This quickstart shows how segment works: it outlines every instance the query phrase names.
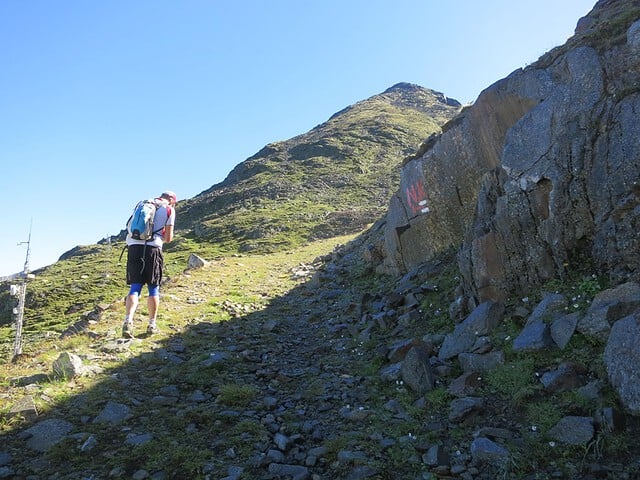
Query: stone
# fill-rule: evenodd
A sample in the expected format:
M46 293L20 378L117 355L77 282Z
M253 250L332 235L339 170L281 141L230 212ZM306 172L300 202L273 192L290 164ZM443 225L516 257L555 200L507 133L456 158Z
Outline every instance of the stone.
M32 375L21 377L16 378L11 380L10 384L13 386L17 386L24 387L31 385L41 384L51 380L51 376L43 373L38 373Z
M634 22L627 31L627 42L630 47L636 52L640 51L640 20Z
M96 437L94 435L90 435L83 443L80 447L80 451L83 452L89 452L93 450L98 446L98 442Z
M209 263L208 262L199 256L195 254L191 253L189 257L188 256L187 267L189 269L198 269L203 267L207 265Z
M414 346L407 354L402 364L400 373L404 382L408 386L414 391L420 394L423 394L433 389L435 385L435 376L431 367L427 350L419 346Z
M526 325L542 322L549 323L552 318L554 313L562 312L568 304L567 298L561 294L547 294L539 304L535 307L533 311L527 319Z
M130 408L126 405L110 401L96 417L93 421L95 423L105 423L116 424L124 422L132 416Z
M615 322L608 337L604 353L604 362L610 383L616 390L622 404L634 415L640 415L640 384L637 379L640 371L640 333L640 311Z
M269 462L274 463L282 463L286 461L286 457L284 453L280 450L273 449L269 449L266 454L266 458Z
M509 451L504 447L485 437L477 437L472 441L470 450L474 461L479 462L485 462L497 465L504 465L510 457Z
M458 359L462 368L463 372L474 372L485 373L498 367L504 364L505 360L503 351L492 351L484 354L468 353L461 353L458 357Z
M271 463L268 468L269 473L273 475L282 476L287 476L292 478L292 480L304 480L309 478L309 469L303 466L277 463Z
M276 445L280 451L286 452L291 442L289 438L283 434L281 433L276 433L273 440Z
M39 452L46 452L66 438L73 429L73 425L65 420L57 419L47 419L27 429L21 433L21 437L25 439L28 447Z
M400 362L404 359L408 351L412 348L418 344L414 339L406 339L404 340L400 340L394 343L389 349L389 353L387 354L387 358L391 363L395 363Z
M53 365L53 372L56 377L66 379L70 379L84 375L87 370L83 364L82 359L78 356L69 352L62 352L54 362Z
M360 451L346 450L340 450L337 455L337 458L340 463L349 464L361 464L366 463L367 458L365 452Z
M534 323L527 323L525 327L514 341L513 346L514 351L521 352L527 352L543 350L548 348L553 345L548 324L542 321L538 321Z
M210 367L217 364L221 364L227 361L231 358L230 354L226 352L210 352L209 357L201 362L202 367Z
M479 337L487 335L500 323L504 314L504 305L496 302L485 302L479 306L461 323L456 326L453 333L446 336L438 354L438 358L442 360L447 360L454 357L463 352L470 351Z
M613 407L606 407L599 409L594 417L595 424L599 431L603 431L609 433L619 433L623 432L626 424L626 419L624 413L617 408Z
M474 344L471 348L471 353L478 354L484 354L489 352L493 349L493 345L490 337L486 336L482 336L477 338L476 342Z
M348 474L345 478L345 480L362 480L370 478L375 478L379 475L379 471L375 468L368 466L364 465L362 466L356 466L350 470Z
M467 371L452 381L449 385L447 392L454 396L461 397L472 395L482 384L482 378L479 372Z
M593 438L595 432L592 417L567 416L563 418L553 427L549 430L548 435L556 440L566 444L575 445L587 445Z
M576 389L585 383L583 376L588 371L584 367L573 362L567 361L559 365L557 369L546 372L541 376L541 382L544 386L546 391L555 393L563 391Z
M443 466L449 466L450 462L450 458L448 452L440 445L435 445L431 446L425 454L423 454L422 459L423 463L432 467Z
M126 445L137 446L143 445L152 441L153 437L152 433L146 433L142 434L134 434L128 435L124 442Z
M614 288L602 291L596 295L587 311L578 323L577 328L582 333L593 336L606 336L610 331L612 323L621 318L634 312L640 308L640 284L633 282L628 282Z
M572 337L575 331L581 315L577 312L564 315L556 316L550 326L550 334L553 341L560 349L564 349L567 345Z
M450 421L456 423L461 423L470 416L483 408L485 404L484 398L479 397L462 397L464 398L455 399L451 402L449 418Z
M150 477L148 470L140 469L133 473L132 478L134 480L144 480Z
M15 478L15 470L12 468L8 466L0 466L0 479L8 478Z
M18 416L28 421L32 421L36 419L38 415L37 408L34 401L33 396L28 395L21 398L12 405L7 416L12 417Z
M482 427L473 435L476 437L486 437L490 439L498 439L510 440L514 438L514 433L508 429L493 427Z

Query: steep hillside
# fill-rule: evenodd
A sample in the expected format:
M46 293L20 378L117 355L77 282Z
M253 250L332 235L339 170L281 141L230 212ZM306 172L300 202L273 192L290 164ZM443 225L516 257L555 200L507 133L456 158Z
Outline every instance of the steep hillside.
M285 141L271 143L253 156L238 165L223 182L182 203L179 210L182 228L189 228L193 237L243 251L269 250L298 244L303 241L357 231L381 217L399 178L399 166L403 158L414 153L420 143L459 111L460 104L436 92L415 85L400 83L380 94L355 104L339 112L307 133Z
M397 186L400 163L404 157L415 152L420 143L460 110L460 103L437 92L402 82L380 94L347 107L307 133L286 141L272 143L236 167L223 182L194 197L178 203L179 217L176 240L166 248L175 263L183 263L191 251L210 258L222 252L253 251L271 251L301 244L305 241L357 232L382 216L390 195ZM97 246L81 246L63 254L59 262L37 273L47 284L38 295L27 294L27 320L65 314L68 322L74 323L87 304L98 303L102 299L91 299L91 292L81 292L75 297L68 295L69 289L74 290L74 279L67 277L52 280L66 269L66 261L85 262L88 272L104 269L103 265L93 263ZM13 300L9 295L7 282L0 290L0 325L12 323ZM104 292L99 295L108 299L110 287L117 288L122 279L110 277L102 280ZM125 236L122 231L120 236L98 242L109 248L120 249Z

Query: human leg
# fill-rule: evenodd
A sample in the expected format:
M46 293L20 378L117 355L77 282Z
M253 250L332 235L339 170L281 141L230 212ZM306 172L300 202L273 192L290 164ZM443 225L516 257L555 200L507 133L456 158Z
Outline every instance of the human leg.
M133 318L137 309L141 292L142 286L145 282L144 261L145 250L143 245L133 244L128 246L127 251L127 261L126 274L127 284L131 286L125 301L125 316L122 333L125 338L133 338Z
M123 336L126 337L133 338L133 319L137 308L142 287L142 283L133 283L131 285L129 293L126 298L125 303L125 317L123 327Z
M155 333L158 331L156 323L156 319L160 302L160 285L162 280L163 268L163 256L160 248L154 248L149 251L148 263L151 267L151 279L148 283L148 291L149 293L147 302L149 314L149 323L147 333Z
M156 323L156 317L160 302L159 287L158 285L149 285L148 287L149 293L147 301L149 316L149 322L147 330L147 333L155 333L158 331Z

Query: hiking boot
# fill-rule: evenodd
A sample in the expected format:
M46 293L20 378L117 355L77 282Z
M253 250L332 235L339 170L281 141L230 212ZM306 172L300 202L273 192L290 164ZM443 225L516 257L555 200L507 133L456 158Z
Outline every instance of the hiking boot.
M132 322L126 322L123 324L122 331L122 337L125 338L134 338L133 330L133 326Z
M156 324L154 323L152 324L150 323L147 328L146 333L150 335L154 334L159 333L159 330Z

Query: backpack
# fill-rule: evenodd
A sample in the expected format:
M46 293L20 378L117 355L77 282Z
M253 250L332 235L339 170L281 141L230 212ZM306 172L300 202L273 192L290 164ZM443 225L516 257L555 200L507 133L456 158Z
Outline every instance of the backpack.
M127 230L133 239L147 241L153 239L154 235L163 229L154 230L154 219L156 212L158 206L154 200L148 199L139 202L134 209L133 213L127 223Z

